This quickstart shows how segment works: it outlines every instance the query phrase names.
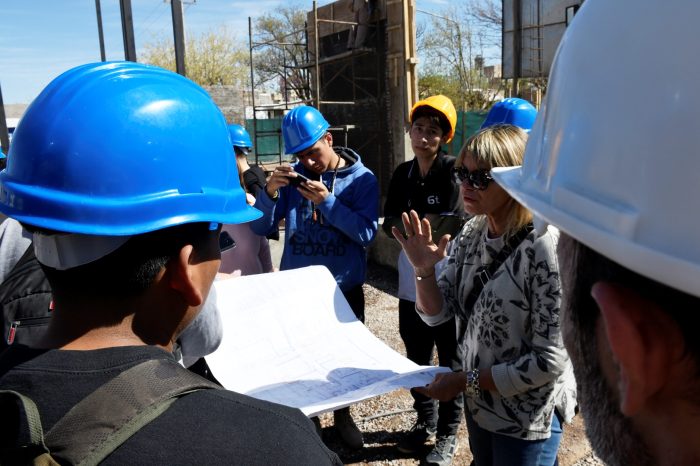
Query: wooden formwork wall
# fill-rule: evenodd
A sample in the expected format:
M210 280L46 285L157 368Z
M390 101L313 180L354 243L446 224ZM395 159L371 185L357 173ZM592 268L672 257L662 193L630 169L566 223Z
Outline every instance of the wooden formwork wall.
M367 43L369 50L347 54L347 39L351 25L318 21L319 51L319 63L325 63L319 70L321 101L352 101L353 105L321 104L319 108L333 126L355 125L348 133L348 146L358 151L366 165L378 176L383 203L391 176L396 166L407 159L405 139L409 111L417 97L415 34L415 0L377 0L375 10L370 20L372 27ZM355 20L350 7L352 0L339 0L317 9L317 18L351 22ZM314 12L310 11L307 18L309 58L314 62L316 47ZM315 66L310 66L313 90L317 79ZM342 141L342 136L336 133L336 141ZM332 56L343 56L336 61Z

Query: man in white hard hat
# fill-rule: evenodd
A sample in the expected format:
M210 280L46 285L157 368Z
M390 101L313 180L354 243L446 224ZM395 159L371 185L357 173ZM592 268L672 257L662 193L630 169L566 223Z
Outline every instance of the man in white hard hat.
M700 159L698 155L700 56L682 52L684 45L700 42L696 18L700 15L699 2L636 0L586 0L562 41L550 77L547 97L531 133L522 168L498 171L493 176L511 195L534 212L543 221L558 226L562 232L559 249L564 297L562 329L579 385L579 401L594 451L609 465L700 464L700 341L696 333L700 323L700 221L696 212L700 194Z

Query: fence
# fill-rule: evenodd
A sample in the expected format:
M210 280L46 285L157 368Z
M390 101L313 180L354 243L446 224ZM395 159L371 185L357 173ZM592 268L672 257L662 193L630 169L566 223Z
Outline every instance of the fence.
M278 163L282 161L288 161L289 157L285 156L283 143L281 133L281 127L282 117L269 119L257 119L257 129L258 133L257 142L257 147L253 148L256 155L256 163ZM443 147L448 153L457 156L460 150L465 141L478 130L485 119L487 112L458 112L457 126L454 137L450 143ZM254 136L255 128L253 128L254 121L251 118L246 121L246 127L252 138L256 140Z

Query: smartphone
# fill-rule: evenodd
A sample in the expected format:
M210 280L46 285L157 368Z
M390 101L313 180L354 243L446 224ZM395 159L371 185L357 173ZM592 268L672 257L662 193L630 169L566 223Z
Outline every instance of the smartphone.
M291 186L298 187L302 182L306 182L311 181L309 178L302 174L297 172L293 172L296 173L296 177L289 177L289 181Z
M221 252L223 252L233 248L236 246L235 240L231 237L229 233L225 231L221 231L219 238L219 247Z

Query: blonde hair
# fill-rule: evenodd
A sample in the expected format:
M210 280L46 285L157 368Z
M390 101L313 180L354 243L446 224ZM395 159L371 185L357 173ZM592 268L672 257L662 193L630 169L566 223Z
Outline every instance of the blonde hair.
M248 194L248 191L245 185L244 178L244 172L242 163L242 159L245 160L246 156L244 152L240 154L236 151L235 158L236 156L236 161L237 169L239 180L241 187L246 194Z
M454 166L462 166L466 156L472 156L477 166L490 169L494 167L505 167L522 165L523 157L527 139L527 133L517 126L502 124L498 124L482 129L468 139L463 146L456 161ZM511 197L509 213L504 232L505 239L510 237L524 226L532 221L532 213ZM486 221L485 216L480 216L482 222Z

